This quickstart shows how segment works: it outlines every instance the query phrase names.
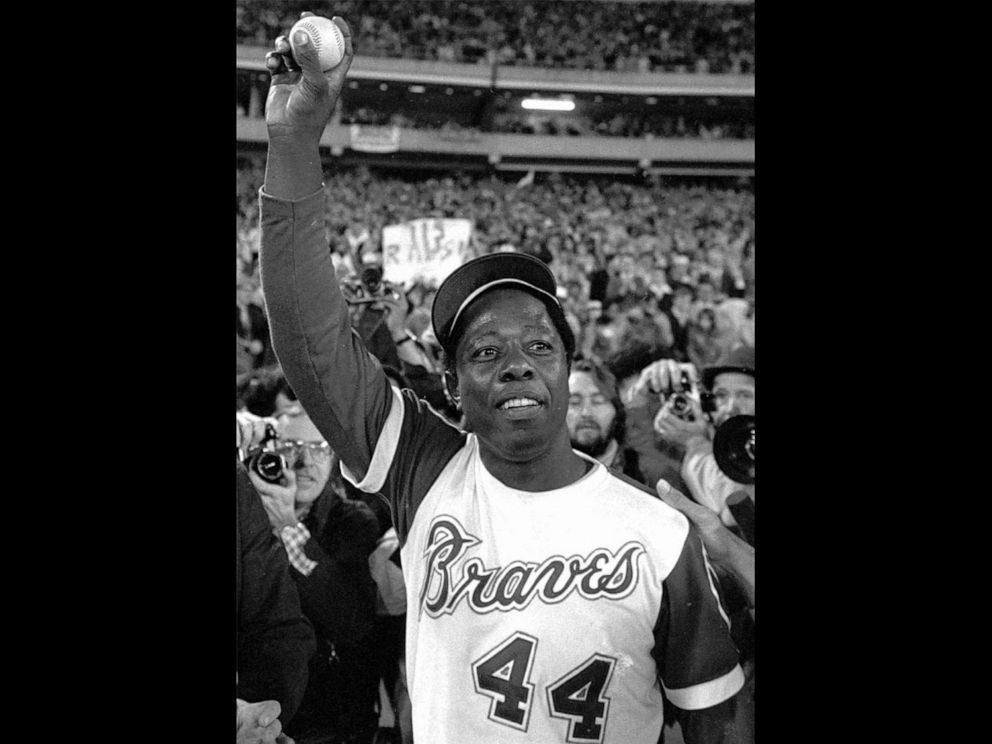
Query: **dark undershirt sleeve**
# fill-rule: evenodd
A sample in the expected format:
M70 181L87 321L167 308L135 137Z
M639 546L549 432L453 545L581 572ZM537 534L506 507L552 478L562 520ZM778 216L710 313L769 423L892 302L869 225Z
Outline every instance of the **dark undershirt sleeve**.
M655 647L652 652L658 666L659 676L667 698L677 707L687 711L695 711L715 706L733 697L744 683L738 651L731 638L729 620L721 602L717 581L707 558L696 527L690 526L682 551L675 566L664 581L662 605L655 631Z

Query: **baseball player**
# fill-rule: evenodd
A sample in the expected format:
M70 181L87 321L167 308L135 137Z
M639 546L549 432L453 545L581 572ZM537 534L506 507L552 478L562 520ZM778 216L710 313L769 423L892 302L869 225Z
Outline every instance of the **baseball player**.
M559 304L552 272L538 259L515 253L488 254L463 264L440 285L432 310L433 331L446 354L446 383L463 410L467 432L455 428L410 391L393 387L351 327L324 238L324 197L318 142L340 92L353 56L351 36L342 19L335 19L347 38L344 62L324 74L305 35L296 39L297 59L282 36L266 60L273 79L266 107L269 144L266 178L260 195L262 280L275 351L305 410L341 458L343 474L358 488L387 496L399 538L407 595L406 662L417 744L480 742L601 742L657 744L663 723L663 694L684 713L680 720L687 743L752 741L752 734L732 725L736 696L744 681L714 578L698 534L685 517L646 489L571 448L565 420L569 398L568 377L575 341Z

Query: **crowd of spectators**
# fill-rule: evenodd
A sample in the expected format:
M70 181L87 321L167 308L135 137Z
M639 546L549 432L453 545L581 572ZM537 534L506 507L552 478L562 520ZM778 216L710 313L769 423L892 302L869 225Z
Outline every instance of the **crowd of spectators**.
M674 358L703 365L743 342L753 346L754 286L754 193L748 183L676 182L547 174L519 181L500 174L451 173L440 176L391 174L362 167L337 169L326 176L328 245L343 273L357 272L365 256L380 251L382 227L419 218L467 218L473 222L472 251L517 250L538 256L550 264L564 292L564 302L587 354L605 360L636 343L674 354ZM250 308L263 305L257 278L257 189L264 175L260 165L248 162L238 169L238 242L239 328L254 366L272 363L262 312ZM425 328L429 306L413 306L410 315L418 334ZM410 298L429 297L430 287L414 287Z
M341 123L378 126L393 126L416 129L548 135L555 136L592 136L709 139L753 139L755 131L754 122L739 119L702 121L676 114L638 114L627 111L613 111L605 115L593 116L571 115L567 116L526 112L501 112L494 115L489 123L478 127L464 126L449 121L439 122L436 116L419 117L365 106L342 112Z
M680 72L754 74L754 3L672 2L600 2L585 0L494 0L482 3L459 0L405 0L401 3L384 0L338 0L332 10L351 24L358 55L398 57L441 61L628 72ZM276 37L286 32L302 11L311 10L312 3L295 0L279 3L268 0L239 0L237 30L239 43L269 47Z

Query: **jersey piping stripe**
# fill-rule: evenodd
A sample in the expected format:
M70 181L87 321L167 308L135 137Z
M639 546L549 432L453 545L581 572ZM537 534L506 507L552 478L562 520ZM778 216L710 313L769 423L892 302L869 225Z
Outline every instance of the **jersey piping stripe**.
M341 466L341 474L359 490L368 493L377 493L382 489L398 445L404 414L404 401L396 386L390 385L393 399L389 413L380 433L369 467L363 479L358 483L354 475L342 461Z
M665 687L665 694L674 705L684 710L697 710L707 708L723 702L733 696L743 687L745 680L743 671L738 664L731 671L720 677L705 683L686 688L672 689Z
M731 626L731 622L724 609L720 600L720 596L714 581L715 573L710 563L705 546L700 538L702 553L710 590L716 600L716 604L721 616L729 629Z

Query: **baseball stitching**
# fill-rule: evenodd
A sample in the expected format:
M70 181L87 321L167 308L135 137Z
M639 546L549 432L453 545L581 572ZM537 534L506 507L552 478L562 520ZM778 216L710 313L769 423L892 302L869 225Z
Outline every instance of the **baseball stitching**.
M314 42L318 55L321 47L321 37L318 29L312 22L306 22L305 27ZM334 37L342 58L344 54L344 50L343 35L338 26L332 22L335 32Z
M308 22L306 25L307 30L314 41L315 47L319 53L321 42L321 38L320 34L318 30L314 24Z

